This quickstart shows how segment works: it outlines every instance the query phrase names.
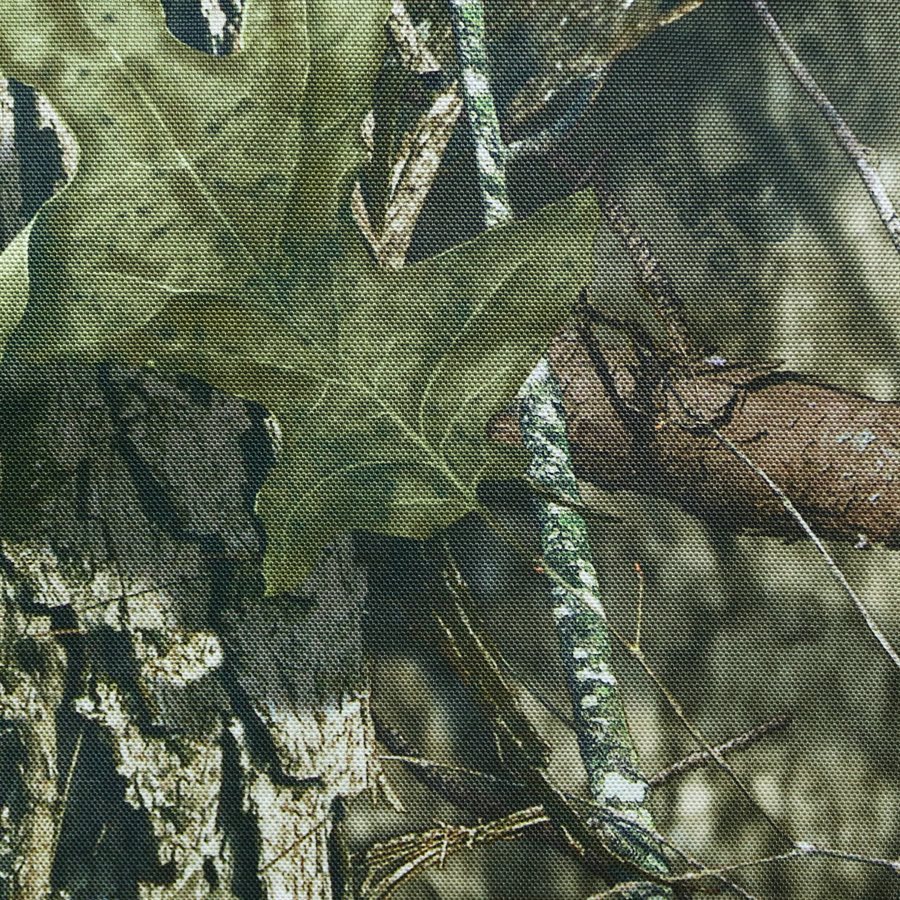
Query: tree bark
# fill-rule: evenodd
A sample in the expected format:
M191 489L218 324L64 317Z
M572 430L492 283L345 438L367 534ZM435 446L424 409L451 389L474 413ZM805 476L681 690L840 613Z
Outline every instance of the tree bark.
M802 515L822 537L851 541L861 547L876 543L900 547L900 403L879 401L779 369L777 365L730 362L715 358L695 364L693 373L662 360L619 350L602 351L603 364L598 374L581 339L568 331L554 339L549 356L561 382L574 468L579 478L606 490L624 490L666 497L717 528L794 538L801 532L780 501L749 467L733 456L688 409L736 444L786 492ZM506 410L493 420L488 431L495 440L519 444L520 437L514 410Z
M6 363L0 373L0 454L3 464L0 564L0 899L39 900L68 893L127 898L332 898L334 878L333 828L336 809L371 785L370 725L360 626L366 579L349 537L337 543L295 598L263 599L260 563L264 538L252 511L256 492L274 458L264 409L216 392L195 379L116 366L59 365L36 368ZM0 227L4 241L12 238L71 172L72 146L44 100L26 85L2 82L0 94Z

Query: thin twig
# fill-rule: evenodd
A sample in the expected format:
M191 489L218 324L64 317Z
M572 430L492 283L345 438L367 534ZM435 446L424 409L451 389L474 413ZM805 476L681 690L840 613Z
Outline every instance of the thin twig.
M674 876L672 881L688 882L697 881L709 877L717 877L772 863L794 859L820 857L861 864L890 871L894 875L900 877L900 861L837 850L805 842L797 842L793 848L782 853L757 858L702 871L689 872Z
M746 465L770 490L780 501L786 510L807 536L825 562L829 572L850 600L863 619L867 627L896 667L900 670L900 657L862 600L850 584L840 568L824 544L781 487L749 456L733 441L718 429L711 427L710 432L720 444Z
M735 752L751 746L770 734L780 731L788 727L793 719L790 715L779 715L715 747L716 753L722 755ZM654 788L714 761L714 755L705 750L700 750L682 759L652 776L647 782L649 787Z
M378 863L381 867L404 858L415 859L413 868L435 863L438 854L434 846L429 852L425 845L439 839L442 855L446 855L447 850L518 837L530 829L552 824L542 805L537 804L513 812L493 821L474 826L446 825L428 832L406 835L377 845L366 855L370 863ZM690 866L694 871L668 876L665 881L670 884L695 882L706 879L715 879L743 898L751 897L741 886L729 881L727 875L750 868L796 858L818 856L885 869L900 877L900 861L830 848L803 841L792 841L791 848L781 853L716 867L709 867L695 860L661 835L610 808L572 796L573 801L595 810L598 816L623 828L639 831L644 836L659 842ZM720 749L738 749L737 744L772 724L768 723L729 743L736 746L720 745ZM460 769L454 766L447 766L451 771L470 773L480 778L491 778L487 773ZM631 881L615 886L619 889L633 888L636 884L649 885L647 881ZM386 756L382 758L418 763L422 760ZM617 896L608 891L593 897ZM425 761L436 767L445 767L442 763ZM785 717L780 717L772 722L779 722Z
M747 0L768 33L788 69L815 104L833 132L838 143L855 166L883 223L894 246L900 253L900 219L876 169L869 160L869 151L858 139L835 107L796 54L769 9L765 0Z
M656 256L650 243L643 235L638 225L630 216L623 202L613 194L601 177L599 164L595 162L590 173L591 186L607 224L616 232L623 244L639 277L641 287L651 301L652 308L661 321L673 346L687 363L697 355L690 336L686 318L686 307L667 271Z

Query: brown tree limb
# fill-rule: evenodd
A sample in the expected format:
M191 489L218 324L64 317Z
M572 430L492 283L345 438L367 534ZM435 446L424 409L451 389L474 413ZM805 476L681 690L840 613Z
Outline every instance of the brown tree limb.
M803 516L821 537L850 541L862 548L875 543L900 548L900 403L880 401L765 364L713 359L698 364L694 373L682 373L665 365L648 370L631 351L603 350L611 394L593 365L583 341L570 331L555 338L549 352L562 385L575 471L581 479L607 490L626 490L665 497L718 528L791 538L799 537L798 527L777 496L715 437L685 418L680 398L690 396L692 408L704 410L707 421L738 446L752 451L752 459L781 486ZM514 410L506 410L493 419L488 429L492 438L517 445L520 436Z

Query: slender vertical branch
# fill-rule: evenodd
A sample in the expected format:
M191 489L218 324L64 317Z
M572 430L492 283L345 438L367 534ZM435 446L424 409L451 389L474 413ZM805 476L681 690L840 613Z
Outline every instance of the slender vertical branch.
M862 180L895 248L900 252L900 219L876 169L869 160L869 151L858 139L835 107L791 47L764 0L747 0L768 33L788 69L815 104L833 132L838 143L855 166Z
M573 708L577 739L588 776L591 795L596 802L632 817L640 827L653 829L652 817L646 804L647 782L638 772L637 758L611 662L612 650L596 573L592 563L586 523L573 506L581 502L570 459L564 412L558 383L545 360L539 363L520 391L520 419L523 442L532 455L529 478L558 495L562 503L535 499L540 521L543 558L558 576L551 588L553 607ZM607 830L614 851L654 873L665 874L669 868L661 847L639 831L627 836ZM671 897L669 889L656 885L652 897ZM584 594L589 594L593 602L585 603Z
M489 228L509 220L513 217L507 193L505 171L505 149L501 136L497 111L490 85L485 39L484 13L481 0L449 0L450 17L452 22L464 101L474 147L480 188L484 206L485 225Z
M653 822L645 802L647 784L638 771L636 754L611 666L611 646L596 576L592 565L586 523L576 508L581 502L572 469L559 384L546 358L539 363L520 391L520 420L524 444L534 454L529 474L534 484L548 489L560 502L534 498L540 524L543 558L556 575L552 589L554 611L573 707L578 741L593 800L635 819L635 831L603 828L612 851L651 873L664 875L670 870L661 845L646 836ZM512 218L505 182L505 152L488 74L484 32L484 15L481 0L449 0L461 76L460 81L476 153L487 227ZM646 883L626 895L651 899L672 896L669 887Z

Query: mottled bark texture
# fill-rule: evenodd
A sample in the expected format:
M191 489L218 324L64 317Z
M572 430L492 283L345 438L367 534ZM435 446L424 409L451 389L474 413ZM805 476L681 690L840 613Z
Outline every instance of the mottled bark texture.
M486 45L484 14L481 0L449 0L450 17L455 39L456 57L475 158L483 207L485 227L489 228L509 220L513 217L506 186L505 151L501 136L499 120L490 82Z
M601 378L577 335L564 332L551 345L550 358L561 383L574 468L579 478L608 490L625 490L667 497L718 528L793 538L801 536L798 527L766 485L684 410L696 412L737 445L784 490L819 535L865 545L878 542L900 547L900 404L879 401L780 370L774 365L731 362L717 358L694 364L694 372L620 350L603 352L607 372ZM519 432L514 410L498 415L489 426L492 438L518 444Z
M0 706L34 764L24 771L23 790L30 795L17 857L33 868L49 864L35 849L52 855L62 809L60 795L73 755L55 767L56 713L64 747L84 728L110 749L111 770L103 774L107 790L119 790L123 802L139 812L151 855L133 872L142 898L242 896L331 897L329 845L333 804L366 788L369 771L367 700L361 661L360 617L366 582L348 541L334 547L298 596L263 600L258 568L261 538L251 504L269 455L264 413L194 382L126 369L59 367L7 372L2 384L2 440L5 504L29 514L4 522L3 558L9 589ZM67 846L92 840L86 811L71 796L62 836ZM82 867L68 860L69 883L109 879L87 859ZM127 896L128 884L119 880L116 896ZM78 786L80 761L74 761L73 783ZM126 846L109 846L108 852L125 854ZM63 650L69 670L61 676ZM14 897L47 896L19 891Z
M336 545L296 596L263 600L259 563L264 539L253 513L254 496L273 457L263 410L212 390L196 380L114 366L24 367L7 364L0 370L0 449L4 516L0 536L0 899L21 900L68 896L123 898L332 898L334 809L368 786L370 771L368 706L361 652L360 620L366 582L349 538ZM4 82L0 100L0 225L8 241L71 172L71 146L45 101L26 86Z

